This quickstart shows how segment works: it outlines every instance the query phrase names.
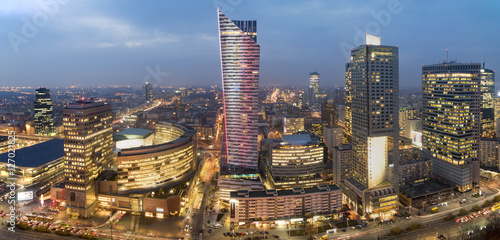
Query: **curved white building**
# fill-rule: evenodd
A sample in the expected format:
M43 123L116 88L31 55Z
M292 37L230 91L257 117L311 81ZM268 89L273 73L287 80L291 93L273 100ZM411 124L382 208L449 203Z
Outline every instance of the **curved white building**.
M141 146L133 148L122 149L118 154L117 161L117 184L119 193L125 193L156 189L162 187L166 187L171 185L194 174L196 161L196 132L193 128L184 125L167 123L156 123L154 144L147 146Z

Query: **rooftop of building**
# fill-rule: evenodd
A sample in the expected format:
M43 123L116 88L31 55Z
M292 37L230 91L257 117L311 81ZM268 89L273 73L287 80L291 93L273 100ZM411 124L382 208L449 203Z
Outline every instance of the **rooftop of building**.
M453 189L453 187L449 184L432 179L429 180L417 183L410 184L408 185L404 185L400 187L400 192L406 196L409 197L413 198L422 196L439 192L444 191L448 191Z
M282 135L282 140L281 145L302 145L317 144L321 143L319 137L309 132L299 132L298 134L288 135Z
M138 155L163 151L181 146L187 143L194 141L193 137L197 136L196 135L196 130L192 127L188 125L184 124L173 123L165 122L160 122L155 126L168 127L173 127L183 131L182 135L175 139L170 141L158 141L151 145L134 147L123 149L118 153L118 156L125 156ZM119 136L118 138L123 138L118 140L135 139L141 139L141 134L147 133L142 137L145 138L154 133L152 131L144 129L132 129L130 133L138 135L134 135L138 138L125 138ZM160 138L156 137L156 141ZM127 130L123 130L121 133ZM115 137L114 137L116 142L116 135ZM157 130L155 130L158 135ZM150 131L150 133L145 132Z
M417 148L410 148L408 149L400 150L400 159L401 163L400 166L407 164L410 164L418 162L429 161L432 159L421 150Z
M498 138L480 138L480 142L500 142L500 139Z
M251 175L257 174L258 175L259 173L257 169L252 169L236 166L221 163L220 168L220 175L231 175L235 176L235 177L239 175L240 176L243 178L248 176Z
M19 149L16 149L14 158L16 167L36 168L55 160L64 157L64 140L60 139L52 139L47 141L30 146ZM0 155L0 162L8 163L9 155L8 157L8 152Z
M69 103L63 108L70 109L86 109L101 106L106 105L106 103L101 101L94 101L94 99L92 98L88 99L84 98L81 98L74 102Z
M343 144L339 145L334 147L334 148L341 151L345 151L352 150L352 145L350 144Z
M147 129L133 128L129 128L124 130L123 130L115 134L114 135L114 141L126 140L131 139L144 139L148 137L152 134L152 131Z
M319 185L315 187L305 188L295 188L287 190L279 190L271 189L260 191L238 190L239 191L230 192L230 198L246 198L246 194L250 198L268 197L279 196L289 196L305 194L309 194L322 192L335 191L342 191L337 185Z

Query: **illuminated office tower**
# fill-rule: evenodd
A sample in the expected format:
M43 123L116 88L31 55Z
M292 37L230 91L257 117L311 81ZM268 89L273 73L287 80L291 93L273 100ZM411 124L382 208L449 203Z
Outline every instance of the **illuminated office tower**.
M321 105L321 121L323 121L327 122L327 126L332 127L336 125L337 125L338 117L336 113L335 103L333 99L324 99Z
M144 86L143 87L144 92L145 100L147 103L152 103L154 99L153 96L153 87L149 82L145 82Z
M343 139L343 144L347 144L351 143L352 135L352 114L351 107L352 103L351 90L352 83L351 78L352 74L351 73L351 68L352 64L350 63L346 63L345 70L346 83L345 102L344 110L345 112L344 116L345 120L345 129Z
M257 169L258 157L258 100L259 78L259 69L260 47L257 43L257 25L256 21L247 21L231 20L219 10L219 28L222 74L224 105L225 127L224 125L223 161L227 164L250 169Z
M483 63L483 69L481 69L481 83L480 87L481 91L481 137L486 138L495 138L495 101L495 71L485 68Z
M398 47L381 45L380 38L366 34L366 44L351 50L351 61L347 65L347 77L349 88L352 134L352 158L349 164L351 168L350 176L341 183L349 204L361 215L370 214L382 217L386 212L393 212L397 207L399 174L395 173L393 177L396 181L390 179L389 166L391 159L397 170L399 166L399 124L398 118L399 110L399 60Z
M481 93L480 89L481 71L481 63L462 63L447 62L440 64L426 65L422 67L422 109L423 121L422 125L423 137L423 149L433 157L433 175L452 184L458 191L463 192L470 190L479 184L479 162L478 157L480 134L480 105Z
M93 213L97 205L96 189L95 184L96 179L103 169L110 167L112 160L113 135L112 126L112 106L103 102L96 102L82 99L70 104L66 105L63 110L64 141L65 163L65 170L66 206L68 213L74 213L84 218L90 217Z
M35 95L36 99L34 103L34 120L35 134L40 135L47 135L55 133L54 125L53 120L53 103L50 96L50 90L46 88L43 87L36 89Z
M319 90L320 74L316 71L314 72L310 72L309 75L309 87L308 92L309 106L314 107L312 106L316 107L318 106L318 102L317 95L319 94Z

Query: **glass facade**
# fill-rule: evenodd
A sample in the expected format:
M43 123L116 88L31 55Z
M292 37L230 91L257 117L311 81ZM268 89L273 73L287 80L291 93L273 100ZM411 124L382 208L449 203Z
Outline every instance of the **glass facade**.
M317 107L318 105L319 84L320 80L320 74L316 72L312 72L310 73L309 74L309 84L310 82L309 89L308 97L309 99L309 106L312 106Z
M148 82L146 82L143 87L145 99L146 102L151 103L152 103L154 99L153 96L153 86Z
M34 103L34 120L35 134L40 135L47 135L55 133L54 125L53 120L53 103L50 96L50 90L46 88L37 88L35 94L36 99Z
M260 47L257 43L257 28L256 21L232 21L219 10L219 30L224 106L225 124L224 129L223 160L228 164L251 169L257 169L258 157L258 101Z
M423 147L435 159L433 167L433 175L448 181L454 185L461 192L470 190L474 183L479 183L479 171L478 156L480 132L480 75L481 64L477 63L464 64L458 63L442 63L444 64L427 65L422 67L423 109L422 113L423 119Z
M494 138L496 133L495 128L494 104L495 98L494 91L495 93L495 72L491 70L487 69L481 69L481 115L481 137L486 138Z
M65 163L65 187L67 192L66 205L69 212L78 214L83 217L87 217L91 216L96 204L96 191L94 182L103 169L111 167L112 163L112 149L113 145L112 126L112 109L111 105L101 102L97 102L82 100L66 105L63 111L64 141Z
M398 149L399 123L399 103L399 67L398 48L390 46L364 45L351 50L351 62L348 66L347 73L348 77L347 82L349 90L348 96L350 101L349 106L351 119L353 156L352 167L352 177L363 186L371 188L387 180L388 150L395 156ZM380 142L384 143L383 149L373 148ZM389 138L393 138L393 147L388 146Z
M394 170L391 180L389 172L389 164L394 164L394 169L399 169L399 117L399 50L397 46L390 46L380 45L378 40L377 43L362 45L351 50L351 61L346 64L346 131L343 141L352 145L352 156L349 165L351 169L348 179L341 180L341 186L345 195L346 202L361 215L370 214L376 214L393 211L397 206L397 199L383 204L372 204L373 199L381 197L398 196L399 172ZM381 39L366 34L367 42L371 38Z

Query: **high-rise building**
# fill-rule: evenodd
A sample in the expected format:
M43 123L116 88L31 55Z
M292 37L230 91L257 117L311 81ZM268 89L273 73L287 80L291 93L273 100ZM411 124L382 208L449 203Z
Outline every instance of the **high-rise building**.
M500 139L496 138L497 139L492 139L482 138L480 141L480 164L481 168L488 170L496 171L496 172L500 171Z
M298 132L303 131L305 130L304 125L304 118L302 117L286 117L285 119L284 117L283 123L284 127L283 134L294 134Z
M439 179L447 181L460 192L464 192L470 190L479 183L479 151L480 129L480 105L481 93L480 89L481 63L460 63L446 62L441 64L426 65L422 67L422 100L422 113L423 121L422 125L423 143L423 149L428 152L433 159L433 175Z
M352 94L351 90L352 86L352 79L351 69L352 63L346 63L345 69L346 83L345 99L344 114L345 131L344 132L343 143L346 144L351 143L352 137L352 112L351 108L352 102ZM351 61L352 62L352 58Z
M308 94L309 102L309 106L313 107L318 106L318 101L317 96L318 98L319 90L320 74L316 71L314 72L310 72L309 75L309 90Z
M342 180L349 178L350 176L351 169L350 164L352 157L352 146L349 144L340 144L342 145L335 146L333 149L333 180L335 184L340 184Z
M37 89L36 90L35 95L36 99L34 103L34 122L35 134L40 135L47 135L55 133L53 118L53 103L50 96L50 90L46 88L42 87Z
M330 127L332 126L325 126L323 129L323 140L327 147L328 148L329 156L331 156L334 147L341 145L342 145L343 131L344 130L342 127L338 126Z
M338 120L338 118L336 114L335 103L333 99L326 99L322 102L321 107L321 120L327 122L328 126L332 127L336 125Z
M113 132L112 127L112 106L103 102L94 102L92 99L88 100L83 99L66 105L63 110L64 141L65 163L65 170L66 206L68 213L73 213L85 218L90 217L97 206L96 187L95 181L104 168L109 168L112 163Z
M350 109L352 118L350 121L352 129L352 160L350 164L352 170L348 179L344 179L342 186L351 206L361 215L368 214L376 215L394 210L397 206L399 175L395 173L392 180L389 175L389 164L392 159L395 168L399 169L399 123L398 119L399 109L399 60L398 47L381 45L380 38L366 34L366 44L351 50L351 61L347 64L346 83L349 87Z
M154 99L153 94L153 84L152 86L149 82L145 82L144 86L143 87L144 92L145 100L147 103L152 103Z
M219 27L220 47L222 70L222 76L224 104L224 125L223 161L227 164L253 169L257 169L258 157L258 102L260 46L257 43L257 21L247 21L231 20L219 10Z
M399 119L400 131L400 135L404 136L404 130L408 128L408 124L410 119L415 119L417 116L417 109L416 109L412 107L405 107L399 109Z
M492 70L484 68L484 64L481 70L481 83L480 87L481 91L481 137L486 138L494 138L496 133L495 128L495 72Z

